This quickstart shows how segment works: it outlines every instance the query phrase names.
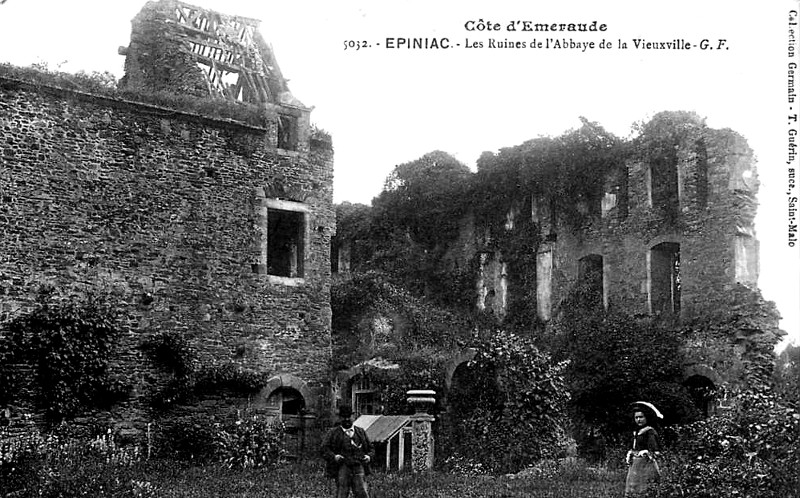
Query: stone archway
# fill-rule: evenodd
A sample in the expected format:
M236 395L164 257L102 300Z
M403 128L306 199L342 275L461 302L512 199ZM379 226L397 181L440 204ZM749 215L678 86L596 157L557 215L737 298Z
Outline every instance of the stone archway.
M448 391L451 388L453 376L457 368L461 365L473 359L476 354L476 350L472 348L468 348L449 361L446 365L445 372L445 387Z
M718 395L717 391L722 385L722 380L718 373L706 365L699 364L688 367L684 373L684 379L683 384L687 389L696 407L704 419L713 414L716 410L716 403Z
M273 400L273 403L266 403L270 406L276 406L280 407L279 412L284 413L283 405L284 395L288 405L287 411L297 411L298 406L302 407L302 412L306 413L315 411L311 408L313 397L311 391L303 380L292 375L286 374L280 374L269 379L266 385L259 394L259 398L266 400Z
M313 427L316 417L313 412L312 392L302 379L288 374L282 374L270 378L265 386L259 394L258 399L274 417L280 419L283 423L286 436L286 449L290 457L299 458L304 454L309 446L309 431Z

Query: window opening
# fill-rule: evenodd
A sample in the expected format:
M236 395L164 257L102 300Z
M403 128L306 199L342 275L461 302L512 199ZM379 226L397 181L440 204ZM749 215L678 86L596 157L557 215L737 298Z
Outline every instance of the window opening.
M602 306L604 301L603 284L603 259L602 255L592 254L584 257L579 260L578 280L578 290L581 300L592 307L598 306Z
M277 209L268 209L267 246L267 272L271 275L286 277L303 277L304 246L304 213Z
M378 390L369 377L364 375L358 375L353 379L352 390L352 405L356 417L363 415L372 415L380 413L379 395Z
M714 403L716 388L712 381L706 377L699 375L691 375L684 383L696 407L704 419L712 414Z
M673 220L677 217L679 209L679 199L678 178L677 159L673 158L657 158L652 162L650 167L651 173L651 182L652 204L655 209L659 211L666 217Z
M758 258L759 247L757 239L751 235L752 230L741 230L737 235L735 239L734 257L735 277L736 282L748 285L756 285L759 273Z
M663 314L676 314L680 312L681 290L680 263L680 247L679 243L665 242L654 246L651 250L650 268L651 300L652 313L656 315Z
M297 146L297 121L295 117L287 115L280 115L278 119L278 141L277 146L282 149L289 150L295 150Z
M301 415L305 407L305 401L301 393L297 389L286 387L279 387L272 392L267 400L267 404L274 407L282 416L294 416Z

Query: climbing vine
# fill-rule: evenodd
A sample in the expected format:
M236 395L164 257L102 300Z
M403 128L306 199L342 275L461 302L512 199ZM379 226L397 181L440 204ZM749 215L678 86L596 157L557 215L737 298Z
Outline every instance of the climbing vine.
M563 450L566 402L570 399L562 376L567 362L555 363L548 354L538 349L530 339L504 331L496 331L485 338L476 337L473 345L477 354L466 366L468 374L455 379L447 401L459 410L451 415L456 418L446 443L451 451L496 472L514 472L542 458L554 458ZM472 382L472 389L465 389L463 382Z
M266 371L255 371L233 362L226 362L208 365L202 365L198 358L197 350L183 333L166 331L156 334L143 343L142 348L153 362L157 366L168 375L168 381L150 394L150 405L157 410L166 410L176 405L190 402L199 396L222 392L241 394L253 394L266 386L271 373Z
M48 421L55 422L72 417L87 409L107 406L125 397L129 388L126 383L110 374L109 361L115 339L121 332L118 308L108 298L98 295L60 297L53 293L44 293L40 297L33 310L8 322L0 335L2 355L0 369L5 372L3 382L12 388L21 385L16 382L20 369L30 368L34 375L32 390L33 401L44 410ZM26 396L25 392L4 388L4 396L7 400Z
M335 369L345 368L374 356L380 356L390 359L397 359L411 351L424 350L450 351L459 347L468 336L471 329L469 318L456 314L423 298L416 297L392 282L385 274L378 272L354 273L350 278L336 280L331 291L331 297L333 317L332 324Z

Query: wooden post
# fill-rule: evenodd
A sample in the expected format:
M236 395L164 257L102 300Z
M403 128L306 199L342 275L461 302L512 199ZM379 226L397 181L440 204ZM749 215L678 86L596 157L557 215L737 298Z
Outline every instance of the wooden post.
M398 470L401 471L403 470L405 461L405 449L406 435L407 431L404 427L398 434L399 438L398 453Z
M388 439L387 438L386 455L386 470L389 471L390 469L390 462L391 448L391 444L392 438Z

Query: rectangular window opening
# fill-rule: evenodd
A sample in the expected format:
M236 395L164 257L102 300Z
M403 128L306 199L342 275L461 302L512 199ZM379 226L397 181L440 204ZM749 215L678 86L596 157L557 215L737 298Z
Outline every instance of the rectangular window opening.
M278 140L277 144L278 148L286 150L296 150L298 141L297 118L287 115L280 115L278 119Z
M603 256L596 254L592 254L584 257L579 260L578 285L578 289L584 302L593 307L601 307L604 303L603 276Z
M680 247L678 243L665 242L654 246L651 250L650 274L652 311L653 315L668 314L679 314L680 310L681 292L680 261Z
M267 214L268 219L267 236L267 274L284 277L299 278L303 277L305 218L304 213L270 208Z
M735 278L736 282L751 286L757 285L759 270L758 261L759 257L758 254L759 250L757 238L746 234L738 234L735 240L735 256L734 260Z
M650 165L651 177L652 205L655 209L668 219L673 220L678 217L679 207L679 196L678 179L677 158L658 158Z

